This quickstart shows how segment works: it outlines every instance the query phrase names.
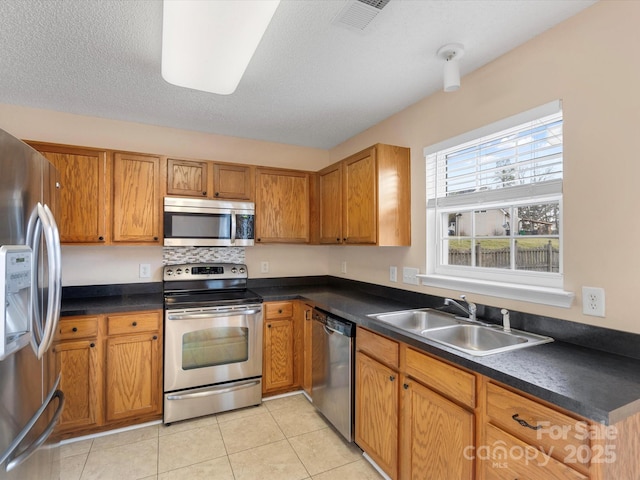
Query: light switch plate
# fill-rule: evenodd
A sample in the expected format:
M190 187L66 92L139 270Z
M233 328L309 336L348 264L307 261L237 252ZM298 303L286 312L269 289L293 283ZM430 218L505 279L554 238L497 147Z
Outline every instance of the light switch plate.
M395 266L390 266L389 273L389 280L392 282L397 282L397 267Z
M140 265L139 263L139 278L150 278L151 276L150 264L146 264L141 263Z

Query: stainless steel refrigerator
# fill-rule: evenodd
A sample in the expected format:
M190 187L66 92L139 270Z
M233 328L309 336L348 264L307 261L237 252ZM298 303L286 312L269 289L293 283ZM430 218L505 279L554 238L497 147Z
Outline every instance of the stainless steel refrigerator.
M60 374L50 347L59 319L61 293L61 256L58 230L52 212L58 186L55 168L41 155L24 143L0 129L0 480L42 480L57 479L59 472L58 446L49 438L64 408L64 394L59 390Z

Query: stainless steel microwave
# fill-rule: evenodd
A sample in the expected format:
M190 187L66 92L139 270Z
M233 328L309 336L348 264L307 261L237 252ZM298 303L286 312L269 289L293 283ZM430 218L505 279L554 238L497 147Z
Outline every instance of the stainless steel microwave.
M216 246L220 247L239 246L254 246L254 233L255 207L253 202L239 202L190 198L164 197L164 246Z

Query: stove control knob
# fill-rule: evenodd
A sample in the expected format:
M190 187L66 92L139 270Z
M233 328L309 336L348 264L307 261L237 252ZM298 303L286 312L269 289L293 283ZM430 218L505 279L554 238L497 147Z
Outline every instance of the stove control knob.
M237 269L236 267L232 267L231 270L231 272L235 274L236 272L237 274Z
M182 273L182 269L178 268L176 271L176 274L179 275Z
M245 273L245 269L244 267L240 267L239 271L242 275L243 274Z
M167 276L172 276L173 274L173 270L170 269L165 272Z

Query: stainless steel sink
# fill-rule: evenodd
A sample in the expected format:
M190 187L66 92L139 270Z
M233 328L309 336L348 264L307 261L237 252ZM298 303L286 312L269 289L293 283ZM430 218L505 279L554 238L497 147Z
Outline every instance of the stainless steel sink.
M446 313L430 309L415 309L411 310L371 315L371 317L390 324L402 329L414 332L421 332L429 329L446 327L461 324L453 315Z
M425 308L368 315L371 317L406 331L423 336L425 338L471 355L478 356L489 355L551 342L553 338L512 329L509 333L505 331L499 326L488 326L475 324L461 317L429 308Z
M509 333L499 330L499 327L491 327L469 324L462 324L445 328L421 331L421 335L430 340L434 341L475 356L480 356L498 353L545 343L552 342L552 338L521 331L513 330Z

